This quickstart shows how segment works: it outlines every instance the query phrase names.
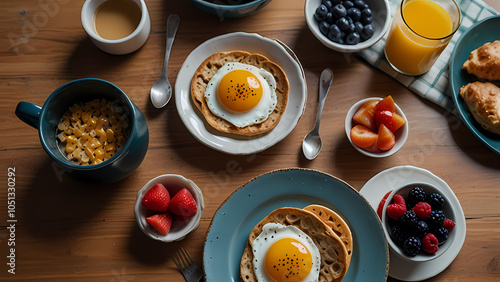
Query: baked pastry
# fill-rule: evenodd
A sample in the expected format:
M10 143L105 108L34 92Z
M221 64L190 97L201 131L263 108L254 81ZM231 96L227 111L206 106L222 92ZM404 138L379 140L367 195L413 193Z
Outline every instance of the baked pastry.
M319 205L310 205L304 208L304 210L309 211L313 213L317 216L327 225L333 230L345 245L347 252L348 256L347 261L347 266L349 266L352 255L353 247L353 241L351 232L349 227L345 221L338 214L332 210L326 207Z
M464 100L468 106L475 120L485 129L496 134L500 134L500 88L489 82L472 82L460 88L460 95Z
M272 212L253 228L249 236L246 247L242 256L240 264L240 275L242 280L246 282L253 281L257 281L256 275L254 269L252 245L254 241L261 233L264 226L268 223L278 223L282 225L288 226L292 225L298 228L311 238L314 243L318 248L321 255L321 261L318 281L325 281L336 282L341 281L346 274L348 266L347 259L348 255L344 244L336 234L318 217L313 213L302 209L285 207L277 209Z
M473 74L480 78L488 80L500 80L500 41L498 40L490 43L486 43L480 47L472 51L467 61L463 64L462 69L466 70L469 74Z
M233 51L229 52L222 52L216 53L210 56L199 66L195 72L191 82L191 98L206 120L213 128L222 132L250 136L264 133L269 131L275 127L279 122L285 111L288 100L289 84L285 73L280 66L270 60L266 57L260 54L253 54L243 51ZM241 127L236 126L227 120L216 115L211 111L207 103L207 99L205 96L205 92L210 81L214 76L225 64L231 62L236 62L261 68L272 74L276 83L276 103L272 111L267 118L262 122Z

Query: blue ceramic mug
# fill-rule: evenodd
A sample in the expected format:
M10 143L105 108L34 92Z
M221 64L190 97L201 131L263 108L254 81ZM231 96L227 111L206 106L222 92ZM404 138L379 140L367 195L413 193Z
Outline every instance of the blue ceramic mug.
M121 89L109 82L100 79L90 78L85 78L70 82L56 89L48 98L42 107L26 102L18 102L15 113L19 119L38 130L41 143L46 152L64 171L77 180L97 184L101 184L115 182L125 178L133 172L142 162L147 152L149 141L149 133L147 124L143 114ZM121 149L117 151L115 155L101 163L83 166L72 162L61 151L57 137L59 124L64 113L74 104L92 100L97 98L119 103L123 110L128 116L130 132L126 141Z

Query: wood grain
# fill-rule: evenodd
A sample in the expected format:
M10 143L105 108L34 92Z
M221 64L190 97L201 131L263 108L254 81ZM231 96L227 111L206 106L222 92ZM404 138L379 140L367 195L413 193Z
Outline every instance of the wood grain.
M170 257L182 245L201 266L205 236L212 218L220 204L236 189L254 177L276 169L295 167L317 169L341 178L359 190L367 180L382 170L400 165L413 165L429 170L447 182L458 197L466 216L467 236L464 246L454 262L443 272L428 281L485 281L500 280L500 210L498 189L500 182L500 157L481 144L455 116L412 93L394 80L351 55L340 54L324 47L308 30L303 15L304 1L275 0L259 12L242 19L221 19L207 15L194 8L188 1L147 0L153 27L147 43L138 51L129 55L113 56L102 52L91 43L80 24L80 10L84 1L52 0L20 0L0 2L0 156L1 172L0 211L0 281L184 281ZM172 51L168 76L173 85L181 65L192 50L209 38L234 31L255 32L270 38L278 38L294 49L305 69L308 91L306 110L296 127L287 138L264 152L245 156L228 155L212 150L196 140L181 122L173 100L162 110L155 109L149 101L149 90L159 75L164 53L166 19L171 12L181 15L181 24ZM52 91L64 83L82 77L95 77L107 80L122 88L146 116L150 132L150 146L144 162L129 178L111 185L91 185L79 183L59 172L40 145L37 131L18 120L13 111L19 101L28 101L41 106ZM146 237L137 226L133 210L137 191L150 179L165 173L180 174L196 182L203 191L206 205L199 228L182 241L168 244L160 243ZM392 95L408 117L411 135L404 147L396 155L383 159L373 159L362 156L349 144L344 131L344 117L350 105L364 97ZM322 151L315 161L306 161L301 152L302 137L314 126L318 101L317 95L319 74L326 66L335 72L335 80L325 105L320 133L324 141ZM7 172L13 166L16 170L16 188L15 209L16 275L8 274L6 265L9 249ZM487 0L489 4L500 11L500 3L496 0Z

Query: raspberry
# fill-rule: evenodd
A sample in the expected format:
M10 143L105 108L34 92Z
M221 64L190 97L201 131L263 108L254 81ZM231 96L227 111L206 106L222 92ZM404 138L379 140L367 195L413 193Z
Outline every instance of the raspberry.
M431 205L425 202L419 202L411 209L416 212L418 218L425 220L430 214L432 212Z
M427 196L423 188L417 186L412 189L408 195L408 203L410 207L413 207L416 203L421 202L425 202L427 198Z
M430 254L435 254L439 248L438 245L438 240L434 234L430 233L429 233L425 235L422 240L422 249L426 252Z
M406 211L406 207L405 205L397 204L390 204L387 208L386 210L389 217L397 221L400 220L400 219Z
M403 205L405 205L405 199L403 198L404 197L398 194L395 194L393 197L393 203Z
M400 219L401 224L402 222L403 227L411 229L411 228L417 224L418 219L415 212L411 210L407 211L406 211Z
M442 227L443 221L444 223L445 216L442 210L433 210L427 219L427 222L430 228L433 229L437 229L441 227Z
M431 206L433 210L441 210L444 208L445 202L444 198L440 194L436 193L432 193L434 194L429 195L427 201Z
M429 229L429 228L426 222L420 219L414 227L414 235L420 238L421 238L428 233Z
M442 227L435 230L434 229L434 233L439 242L439 244L441 244L445 242L447 240L448 236L449 233L447 229L443 227Z
M445 219L443 222L442 227L446 228L449 231L451 231L455 225L455 223L450 219Z
M420 252L421 246L421 242L419 238L414 236L411 236L405 240L403 249L405 253L409 256L415 256Z

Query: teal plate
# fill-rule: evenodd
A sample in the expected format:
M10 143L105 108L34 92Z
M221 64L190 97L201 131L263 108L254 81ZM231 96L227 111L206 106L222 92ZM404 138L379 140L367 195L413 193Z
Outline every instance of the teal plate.
M272 211L281 207L291 207L302 208L311 204L318 204L323 205L337 212L346 222L350 227L353 237L353 253L348 271L343 282L356 281L386 281L388 274L389 260L388 247L381 223L377 215L365 198L358 193L353 187L341 180L328 174L313 170L293 168L273 171L254 178L239 188L220 206L212 220L206 237L203 255L203 265L206 281L240 281L240 261L249 235L254 226L258 223Z
M469 130L484 144L496 153L500 155L500 135L489 132L481 127L475 120L471 114L467 105L463 99L459 96L460 88L468 83L476 81L480 81L476 76L470 75L465 71L461 69L462 65L468 58L471 52L481 46L485 43L500 40L500 16L493 16L476 23L464 32L457 42L450 58L450 87L454 103L459 116ZM494 84L500 85L498 82Z

